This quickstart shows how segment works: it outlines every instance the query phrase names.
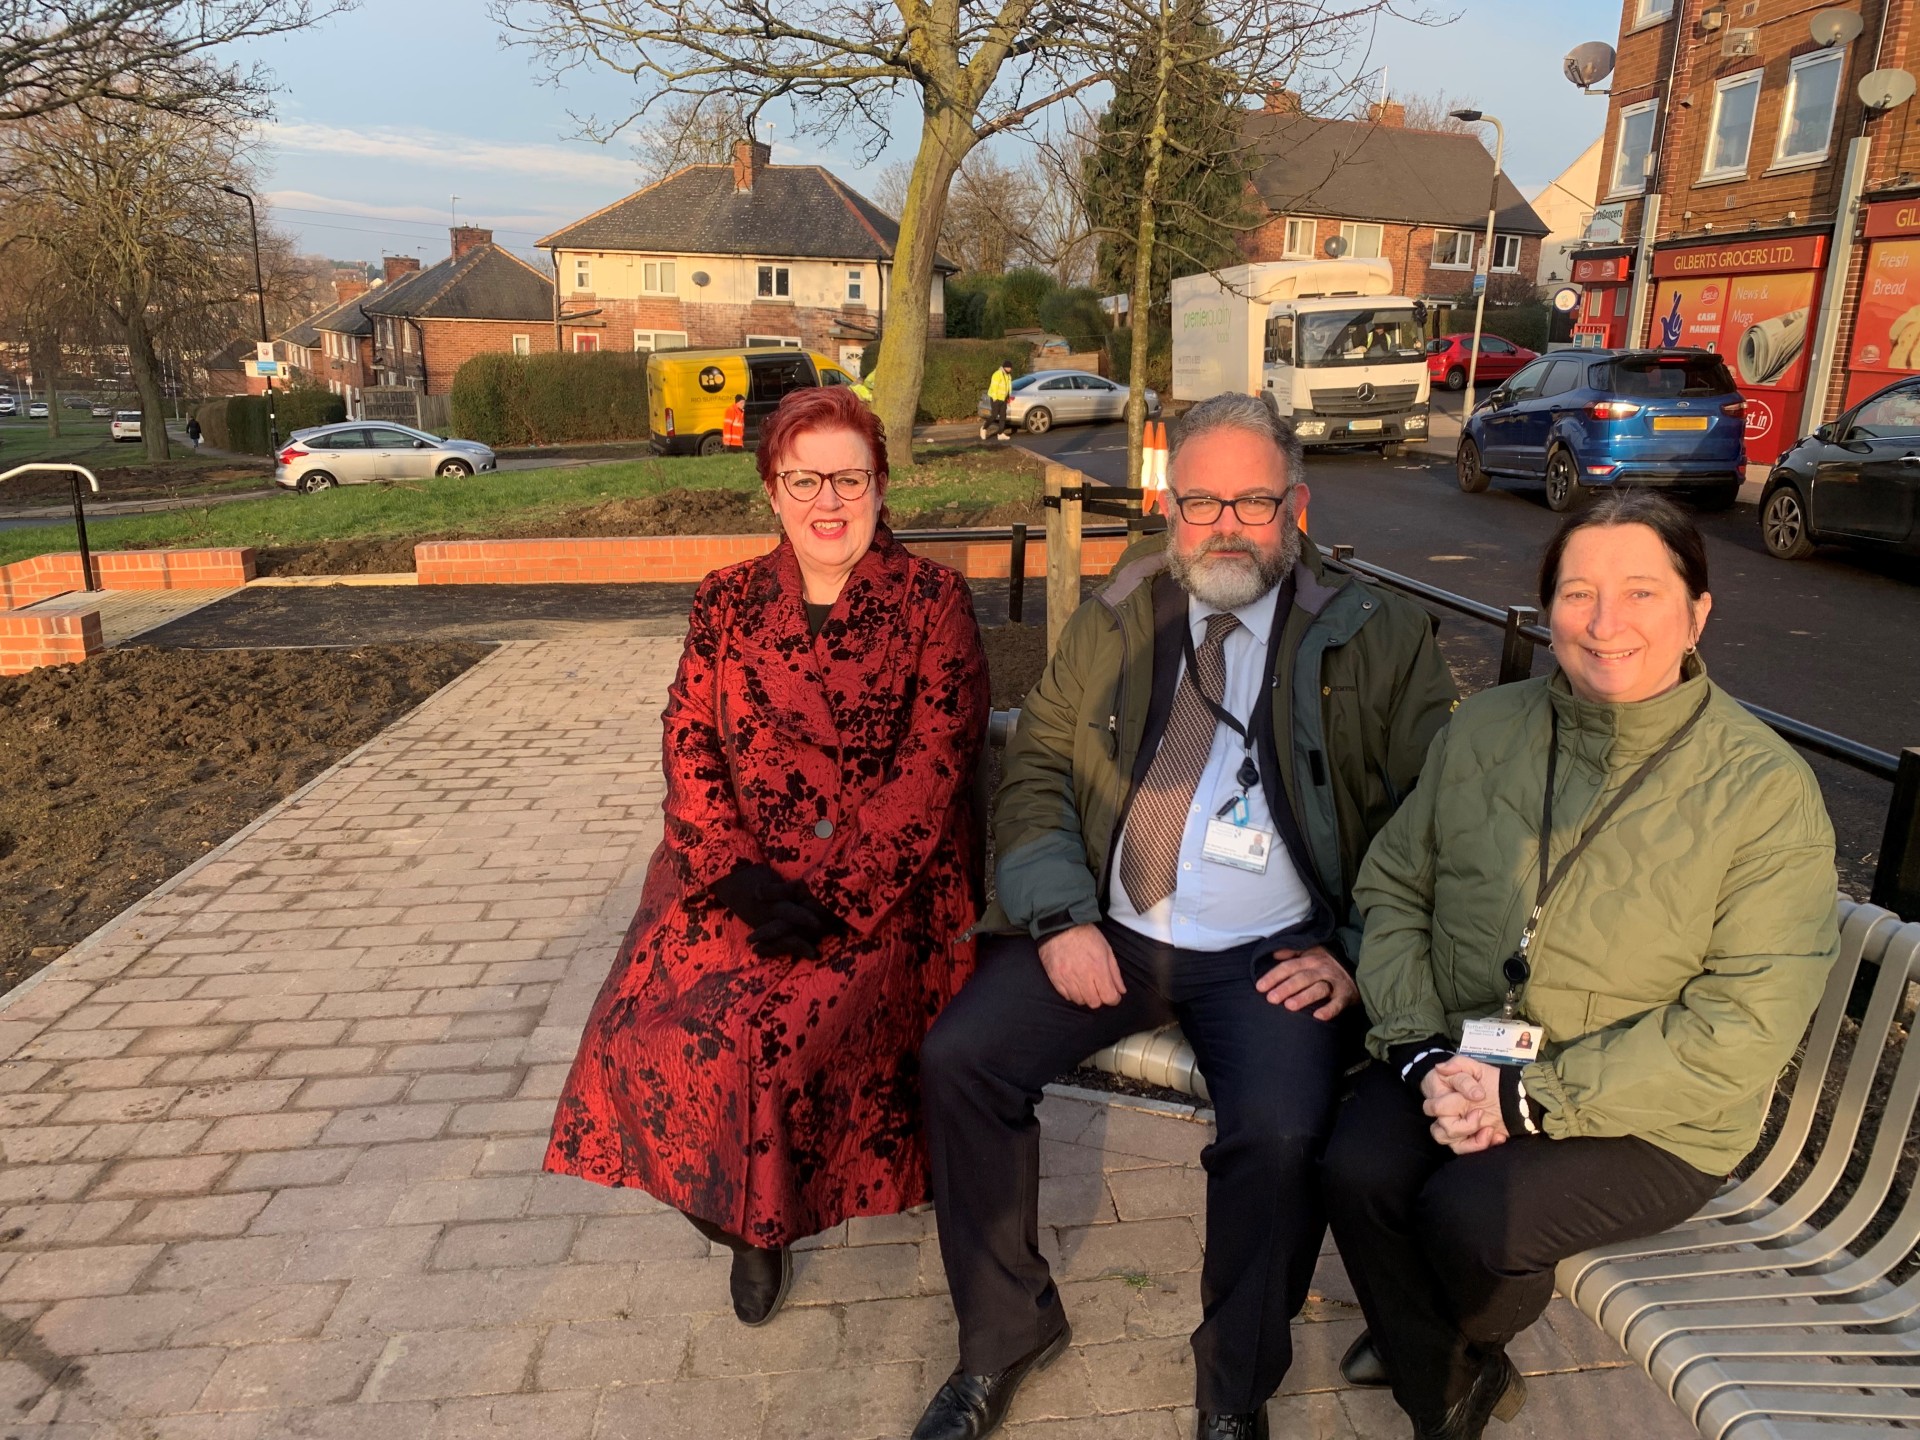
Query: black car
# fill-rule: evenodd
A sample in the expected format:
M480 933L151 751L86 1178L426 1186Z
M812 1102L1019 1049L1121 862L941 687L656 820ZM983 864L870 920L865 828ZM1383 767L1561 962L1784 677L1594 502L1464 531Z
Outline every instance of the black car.
M1762 538L1768 553L1785 560L1805 558L1821 543L1836 543L1920 553L1920 378L1899 381L1875 393L1783 454L1767 479L1759 509Z

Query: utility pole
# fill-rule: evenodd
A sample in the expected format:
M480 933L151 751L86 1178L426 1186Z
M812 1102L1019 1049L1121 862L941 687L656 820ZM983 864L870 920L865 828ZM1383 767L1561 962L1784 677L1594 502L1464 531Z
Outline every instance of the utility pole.
M270 347L271 341L265 306L264 286L255 203L249 194L230 185L222 185L220 189L245 201L248 207L251 227L261 341ZM270 453L276 457L280 449L272 373L264 375L270 430Z
M1463 418L1472 414L1477 400L1477 368L1481 347L1486 296L1490 283L1503 156L1504 132L1502 124L1494 117L1474 109L1461 109L1450 112L1452 117L1466 123L1491 123L1496 131L1493 178L1481 257L1475 271L1476 302L1472 349L1469 361L1466 400Z

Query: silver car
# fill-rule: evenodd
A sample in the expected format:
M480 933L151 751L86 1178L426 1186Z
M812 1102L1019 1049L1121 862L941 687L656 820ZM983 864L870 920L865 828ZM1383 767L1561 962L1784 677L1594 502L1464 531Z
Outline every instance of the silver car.
M1016 378L1008 405L1008 423L1032 434L1042 434L1057 424L1110 421L1124 418L1128 396L1128 387L1094 374L1073 370L1049 369ZM1144 394L1149 417L1158 417L1160 403L1157 393L1149 387ZM984 423L991 415L990 402L983 393L977 412Z
M495 452L480 442L435 436L427 432L390 422L351 421L294 432L277 457L275 483L309 494L339 485L424 478L463 476L496 469Z

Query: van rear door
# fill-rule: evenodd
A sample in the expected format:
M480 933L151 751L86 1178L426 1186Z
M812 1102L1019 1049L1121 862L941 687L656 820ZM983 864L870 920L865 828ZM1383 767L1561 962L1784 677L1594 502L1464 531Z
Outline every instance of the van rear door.
M749 377L746 406L746 449L756 449L761 426L784 396L794 390L812 387L819 383L812 360L804 351L787 354L750 355L746 357Z

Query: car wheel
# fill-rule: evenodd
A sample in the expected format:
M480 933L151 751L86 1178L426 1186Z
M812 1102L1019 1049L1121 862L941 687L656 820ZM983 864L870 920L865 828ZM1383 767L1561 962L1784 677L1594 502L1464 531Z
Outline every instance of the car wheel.
M1455 366L1448 371L1445 378L1445 385L1448 390L1456 392L1462 391L1466 388L1467 380L1467 374L1464 368Z
M1584 497L1583 488L1579 482L1577 468L1570 452L1562 448L1554 450L1548 458L1546 470L1546 496L1549 509L1556 513L1565 513L1574 509Z
M435 472L437 476L444 478L458 478L470 476L473 472L472 467L462 461L455 459L450 459L442 463Z
M1703 511L1722 511L1730 508L1737 502L1741 483L1736 480L1694 487L1689 491L1689 498L1696 508Z
M337 481L330 473L320 470L305 473L301 478L299 488L302 493L313 494L336 486Z
M1760 509L1760 522L1763 542L1769 554L1784 560L1797 560L1809 556L1815 549L1804 501L1796 485L1784 482L1765 496Z
M723 436L717 433L703 435L697 447L697 454L702 457L710 457L722 454L726 448Z
M1024 426L1028 433L1037 435L1046 433L1051 427L1053 418L1049 410L1043 406L1035 406L1028 410L1024 418Z
M1459 487L1464 493L1482 493L1488 488L1490 477L1482 466L1479 449L1472 439L1462 438L1456 457L1456 470Z

